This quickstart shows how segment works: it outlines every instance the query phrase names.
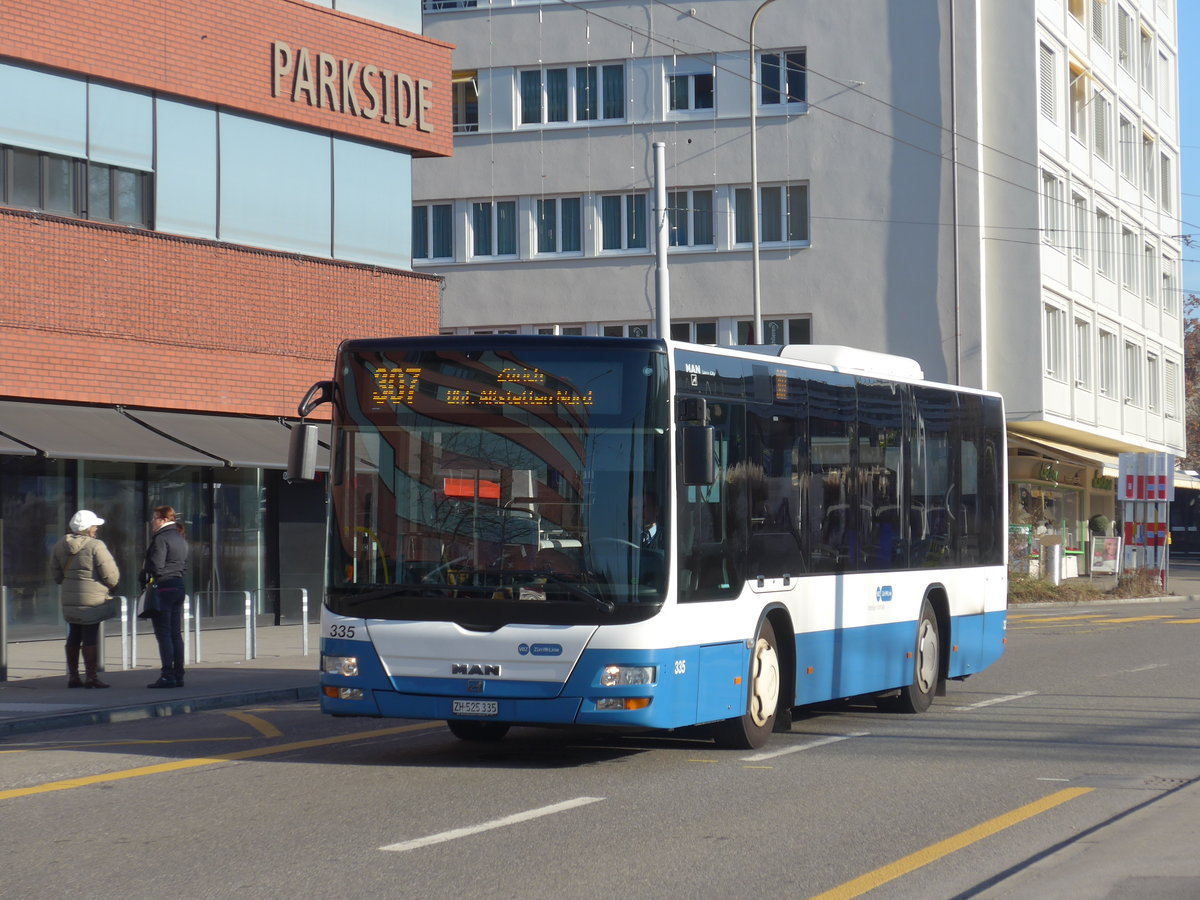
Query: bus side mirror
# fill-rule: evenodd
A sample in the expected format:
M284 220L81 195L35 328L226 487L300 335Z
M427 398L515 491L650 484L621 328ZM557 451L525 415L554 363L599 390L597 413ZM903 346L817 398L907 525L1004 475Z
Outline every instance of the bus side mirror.
M285 480L290 483L300 481L311 481L315 479L318 442L318 429L316 425L302 423L292 427Z
M712 485L715 480L714 443L715 427L707 425L683 425L682 429L683 451L683 480L686 485Z

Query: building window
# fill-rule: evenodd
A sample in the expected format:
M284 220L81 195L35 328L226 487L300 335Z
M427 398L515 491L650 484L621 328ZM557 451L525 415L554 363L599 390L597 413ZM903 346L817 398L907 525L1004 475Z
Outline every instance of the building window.
M623 63L598 66L578 66L520 71L519 78L520 124L533 125L621 119L625 118L625 77Z
M1145 244L1143 248L1144 272L1143 288L1145 300L1152 304L1157 304L1157 298L1155 293L1159 285L1160 275L1157 267L1158 263L1158 255L1154 247L1150 244Z
M1087 263L1088 247L1088 236L1091 225L1091 217L1087 207L1087 201L1084 196L1073 193L1074 225L1073 257L1081 263Z
M1109 214L1097 209L1096 214L1096 242L1097 271L1102 275L1110 279L1115 279L1114 219Z
M1093 95L1092 103L1093 121L1093 147L1096 154L1102 161L1111 163L1110 140L1110 102L1102 92L1096 91Z
M1125 403L1135 406L1140 406L1142 402L1142 359L1139 347L1135 344L1127 341L1124 346L1125 354Z
M1153 199L1156 193L1158 156L1154 138L1148 134L1142 134L1142 186L1147 196Z
M1088 80L1082 69L1072 65L1069 69L1069 80L1070 86L1069 125L1071 134L1080 141L1086 141L1085 125L1088 100L1088 94L1087 90Z
M479 98L477 72L473 71L453 72L452 91L453 132L458 133L478 132L479 122Z
M472 252L474 257L515 256L517 252L516 200L472 202L471 206L472 212L471 224L472 228Z
M759 187L760 243L802 243L810 241L809 222L809 196L808 185L799 185ZM735 243L752 243L751 195L749 188L737 188L735 192Z
M1171 76L1172 65L1166 54L1159 53L1158 60L1159 104L1165 110L1170 110L1172 105L1172 88L1174 80Z
M712 66L706 66L701 69L689 72L678 71L667 75L668 108L673 112L683 112L695 110L712 110L715 104L715 80Z
M776 106L802 104L806 102L806 50L794 50L775 53L761 53L759 70L760 86L759 98L761 106Z
M605 195L600 198L601 234L601 246L603 250L623 250L644 249L648 248L647 235L647 198L645 194L627 194L623 195Z
M1162 308L1168 315L1177 316L1179 311L1179 295L1176 278L1176 262L1165 255L1162 259Z
M538 254L580 253L582 249L582 201L578 196L565 198L537 198L535 206L537 241L536 245Z
M1106 19L1107 9L1107 0L1091 0L1092 37L1097 45L1107 48L1107 23Z
M1085 0L1068 0L1068 9L1073 18L1082 25L1085 20L1086 9Z
M413 211L412 244L412 255L414 259L452 259L454 255L453 244L452 204L428 204L414 206Z
M715 322L701 322L673 321L670 327L671 339L701 344L713 345L717 343Z
M1140 33L1140 77L1142 89L1152 95L1153 91L1154 67L1154 39L1152 34L1143 29Z
M1116 347L1116 333L1100 329L1099 334L1099 395L1112 398L1116 396L1117 388Z
M1065 311L1048 303L1044 308L1045 338L1045 374L1057 380L1066 381L1065 363L1066 359Z
M1076 319L1074 323L1075 373L1075 386L1082 389L1091 389L1091 325L1086 320Z
M1063 183L1059 177L1050 172L1043 170L1042 178L1043 182L1043 240L1052 246L1061 248L1063 243Z
M1128 228L1122 228L1122 286L1132 292L1136 293L1138 289L1138 270L1139 266L1138 249L1139 239L1137 233Z
M812 344L812 323L811 318L772 319L762 319L763 336L761 341L754 341L753 336L753 320L741 320L737 322L737 344L744 344L760 343L769 345L790 344Z
M152 224L151 173L120 167L87 162L81 159L0 144L0 203L64 216L131 225L149 228Z
M1146 359L1146 400L1147 410L1152 413L1158 413L1160 406L1160 364L1158 356L1153 353L1148 353Z
M1044 43L1039 45L1039 96L1041 113L1052 120L1056 120L1056 79L1055 75L1056 53Z
M670 236L670 245L679 247L698 246L712 246L714 242L714 211L712 190L694 190L690 191L669 192L668 197Z
M1169 419L1179 419L1179 403L1178 399L1179 383L1179 365L1175 362L1168 360L1164 362L1164 382L1165 416Z
M1124 116L1120 116L1120 169L1121 175L1136 185L1137 173L1137 156L1138 140L1136 127L1132 121Z
M1118 8L1118 61L1122 69L1132 74L1133 64L1133 51L1134 29L1133 18L1127 9L1122 6Z
M1160 159L1160 204L1162 209L1168 213L1172 212L1174 207L1173 200L1173 171L1172 160L1165 154L1161 154Z

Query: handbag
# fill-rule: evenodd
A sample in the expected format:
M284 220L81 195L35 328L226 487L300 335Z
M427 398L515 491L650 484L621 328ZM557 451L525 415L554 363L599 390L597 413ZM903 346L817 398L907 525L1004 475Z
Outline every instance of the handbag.
M142 590L137 599L136 608L136 617L142 619L149 619L158 609L157 595L152 582L146 585Z

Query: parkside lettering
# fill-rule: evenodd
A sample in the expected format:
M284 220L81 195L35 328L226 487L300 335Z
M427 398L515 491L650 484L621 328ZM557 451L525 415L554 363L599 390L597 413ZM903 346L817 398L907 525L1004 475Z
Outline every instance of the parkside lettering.
M309 105L401 127L412 127L431 134L435 128L429 120L431 81L411 78L407 75L322 52L313 53L306 47L293 48L281 40L271 44L274 97L287 96L295 103L305 102Z

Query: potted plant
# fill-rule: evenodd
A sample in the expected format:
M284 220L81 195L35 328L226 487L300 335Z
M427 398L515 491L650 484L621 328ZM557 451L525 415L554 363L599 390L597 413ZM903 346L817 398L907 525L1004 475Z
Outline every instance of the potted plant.
M1108 516L1101 514L1095 514L1088 521L1089 532L1094 535L1100 535L1107 536L1110 528L1111 522Z

